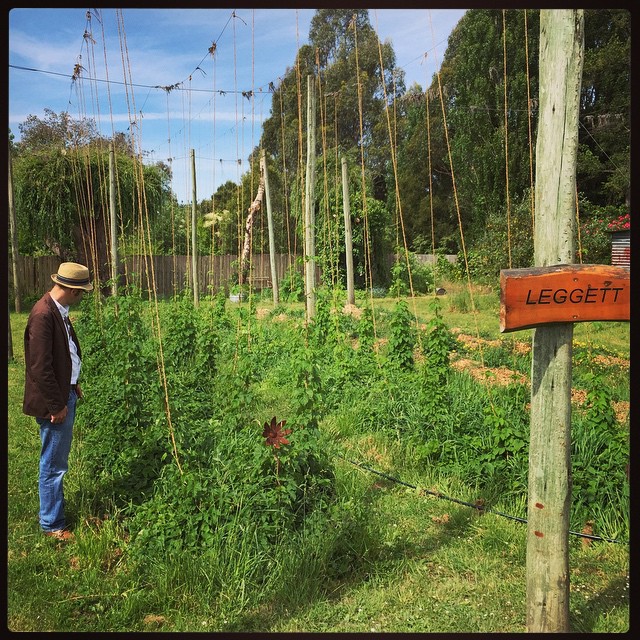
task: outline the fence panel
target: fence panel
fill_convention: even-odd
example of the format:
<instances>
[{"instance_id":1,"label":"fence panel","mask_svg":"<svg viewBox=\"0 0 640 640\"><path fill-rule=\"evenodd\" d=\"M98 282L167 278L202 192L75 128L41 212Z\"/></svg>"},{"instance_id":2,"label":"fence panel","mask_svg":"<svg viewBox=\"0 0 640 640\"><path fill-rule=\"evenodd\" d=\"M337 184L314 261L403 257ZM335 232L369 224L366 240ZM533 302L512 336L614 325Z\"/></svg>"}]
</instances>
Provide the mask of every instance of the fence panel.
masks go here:
<instances>
[{"instance_id":1,"label":"fence panel","mask_svg":"<svg viewBox=\"0 0 640 640\"><path fill-rule=\"evenodd\" d=\"M135 284L146 294L155 286L157 295L162 298L171 297L191 286L191 256L150 256L132 255L122 260L119 267L120 285ZM38 257L18 256L17 265L22 288L21 297L26 304L33 302L52 287L51 274L56 273L61 260L55 256L42 256ZM203 256L198 257L198 286L200 295L212 295L223 288L227 288L237 277L237 256L232 254L227 255ZM271 270L269 254L256 254L251 257L250 269L253 278L271 281ZM279 254L274 257L278 281L282 280L291 265L295 265L302 274L304 268L293 255ZM8 260L9 299L14 300L12 265ZM417 255L419 261L433 263L435 259L432 255ZM321 269L317 266L316 279L317 284L322 284ZM455 263L455 256L445 256L450 261ZM394 256L388 256L389 264L393 264ZM106 285L103 292L108 293Z\"/></svg>"},{"instance_id":2,"label":"fence panel","mask_svg":"<svg viewBox=\"0 0 640 640\"><path fill-rule=\"evenodd\" d=\"M191 286L191 256L150 256L132 255L122 260L119 266L119 281L121 287L126 284L138 286L146 295L154 286L159 297L170 297ZM34 301L52 287L51 274L57 272L61 259L55 256L17 256L18 275L22 288L21 294L26 303ZM198 256L198 277L199 291L201 295L212 295L221 289L226 287L237 278L237 255ZM268 254L257 254L252 256L251 271L254 278L271 278L270 258ZM283 278L290 265L295 262L295 257L284 254L276 255L276 271L279 280ZM11 263L9 261L8 270L9 296L13 300L13 275ZM105 284L105 294L109 290Z\"/></svg>"}]
</instances>

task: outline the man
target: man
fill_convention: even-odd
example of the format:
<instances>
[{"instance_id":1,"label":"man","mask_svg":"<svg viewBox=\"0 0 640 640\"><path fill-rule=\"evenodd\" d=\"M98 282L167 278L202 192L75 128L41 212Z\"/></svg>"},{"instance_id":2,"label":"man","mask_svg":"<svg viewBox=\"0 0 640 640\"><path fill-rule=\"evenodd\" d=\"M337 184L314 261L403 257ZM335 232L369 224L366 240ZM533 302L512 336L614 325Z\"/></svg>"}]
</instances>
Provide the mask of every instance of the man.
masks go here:
<instances>
[{"instance_id":1,"label":"man","mask_svg":"<svg viewBox=\"0 0 640 640\"><path fill-rule=\"evenodd\" d=\"M81 352L77 337L69 320L69 306L80 302L84 291L92 291L88 267L72 262L60 264L57 274L50 275L55 285L34 306L30 313L24 335L25 381L23 412L27 415L34 416L40 429L41 448L39 468L39 517L40 525L45 534L59 540L68 540L74 537L67 527L64 510L63 477L67 471L77 399L83 396L78 383L81 366Z\"/></svg>"}]
</instances>

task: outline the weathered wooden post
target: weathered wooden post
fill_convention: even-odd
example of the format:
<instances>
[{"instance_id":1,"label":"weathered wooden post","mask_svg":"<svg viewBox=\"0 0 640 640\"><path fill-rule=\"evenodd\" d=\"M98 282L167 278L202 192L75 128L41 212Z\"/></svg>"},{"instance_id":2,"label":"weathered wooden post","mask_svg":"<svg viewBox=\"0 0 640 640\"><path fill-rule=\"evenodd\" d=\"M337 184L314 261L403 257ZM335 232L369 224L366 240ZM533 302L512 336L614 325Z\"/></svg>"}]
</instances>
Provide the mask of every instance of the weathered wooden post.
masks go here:
<instances>
[{"instance_id":1,"label":"weathered wooden post","mask_svg":"<svg viewBox=\"0 0 640 640\"><path fill-rule=\"evenodd\" d=\"M17 226L15 216L12 170L11 152L11 148L9 143L8 156L8 197L9 217L10 231L11 253L14 290L15 309L17 313L21 313L21 286L18 271L18 255Z\"/></svg>"},{"instance_id":2,"label":"weathered wooden post","mask_svg":"<svg viewBox=\"0 0 640 640\"><path fill-rule=\"evenodd\" d=\"M266 151L262 149L260 163L264 178L264 186L266 203L266 207L268 223L269 245L272 290L274 306L279 303L279 292L276 266L275 261L275 244L271 205L266 156Z\"/></svg>"},{"instance_id":3,"label":"weathered wooden post","mask_svg":"<svg viewBox=\"0 0 640 640\"><path fill-rule=\"evenodd\" d=\"M109 202L110 206L110 228L111 250L111 277L112 283L111 287L113 296L117 296L118 290L117 282L118 278L118 264L117 241L116 210L116 189L115 166L115 152L113 143L111 143L109 154L109 172L110 198Z\"/></svg>"},{"instance_id":4,"label":"weathered wooden post","mask_svg":"<svg viewBox=\"0 0 640 640\"><path fill-rule=\"evenodd\" d=\"M14 358L13 345L12 338L11 321L10 310L8 306L8 362L12 362Z\"/></svg>"},{"instance_id":5,"label":"weathered wooden post","mask_svg":"<svg viewBox=\"0 0 640 640\"><path fill-rule=\"evenodd\" d=\"M347 287L347 303L350 305L355 305L354 274L353 267L352 231L351 222L347 161L344 155L341 159L342 167L343 205L345 233L345 251L346 265Z\"/></svg>"},{"instance_id":6,"label":"weathered wooden post","mask_svg":"<svg viewBox=\"0 0 640 640\"><path fill-rule=\"evenodd\" d=\"M568 542L571 499L570 461L571 441L571 386L573 322L592 319L594 315L606 315L609 306L628 314L628 279L624 282L625 272L605 273L585 267L573 266L575 250L575 173L578 138L578 121L584 46L584 10L540 10L539 117L536 158L534 256L535 268L528 270L509 270L501 272L501 331L507 331L534 326L533 345L528 495L527 568L527 628L529 632L569 632L569 577Z\"/></svg>"},{"instance_id":7,"label":"weathered wooden post","mask_svg":"<svg viewBox=\"0 0 640 640\"><path fill-rule=\"evenodd\" d=\"M533 333L531 385L531 416L528 493L527 570L527 628L529 632L569 632L569 581L568 538L571 496L570 472L572 351L573 323L537 327ZM578 138L579 110L584 44L584 10L552 10L540 11L539 118L536 152L534 262L537 267L573 263L575 258L575 173Z\"/></svg>"},{"instance_id":8,"label":"weathered wooden post","mask_svg":"<svg viewBox=\"0 0 640 640\"><path fill-rule=\"evenodd\" d=\"M195 152L192 148L191 153L192 177L192 206L191 225L192 247L192 275L193 293L194 305L198 308L199 302L198 265L197 236L196 215L197 200L196 177Z\"/></svg>"},{"instance_id":9,"label":"weathered wooden post","mask_svg":"<svg viewBox=\"0 0 640 640\"><path fill-rule=\"evenodd\" d=\"M305 203L305 251L306 255L305 270L305 282L306 312L307 322L315 316L315 218L314 201L315 181L315 140L316 116L314 82L314 75L307 75L307 165L305 189L306 198Z\"/></svg>"}]
</instances>

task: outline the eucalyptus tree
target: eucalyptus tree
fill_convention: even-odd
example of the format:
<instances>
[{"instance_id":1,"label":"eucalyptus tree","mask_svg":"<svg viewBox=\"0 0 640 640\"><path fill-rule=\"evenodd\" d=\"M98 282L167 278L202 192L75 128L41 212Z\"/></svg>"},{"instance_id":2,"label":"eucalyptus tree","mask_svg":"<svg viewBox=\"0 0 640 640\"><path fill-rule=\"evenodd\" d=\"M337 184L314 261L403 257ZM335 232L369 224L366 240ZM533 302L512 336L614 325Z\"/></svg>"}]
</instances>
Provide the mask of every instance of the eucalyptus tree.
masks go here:
<instances>
[{"instance_id":1,"label":"eucalyptus tree","mask_svg":"<svg viewBox=\"0 0 640 640\"><path fill-rule=\"evenodd\" d=\"M439 75L434 77L430 87L430 109L433 179L443 178L432 192L444 194L444 211L436 209L436 216L455 221L459 210L466 246L472 250L484 273L494 275L511 260L514 267L530 265L532 258L532 180L537 127L539 35L539 10L519 10L473 9L466 12L450 36ZM585 11L585 49L581 101L577 180L582 216L606 206L629 207L630 107L630 12L620 9ZM449 168L449 148L442 143L444 131L440 103L440 90L444 104L453 175ZM412 147L406 146L407 157Z\"/></svg>"},{"instance_id":2,"label":"eucalyptus tree","mask_svg":"<svg viewBox=\"0 0 640 640\"><path fill-rule=\"evenodd\" d=\"M467 11L450 35L440 74L440 85L434 77L433 89L439 92L442 87L451 153L451 162L462 227L470 243L484 237L490 218L507 219L508 203L522 201L531 185L531 152L535 140L529 137L530 121L535 135L535 102L530 103L528 97L537 95L538 12L526 10L527 30L525 38L525 12L521 10L480 9ZM449 162L440 157L439 162L444 165ZM502 256L507 247L501 245Z\"/></svg>"},{"instance_id":3,"label":"eucalyptus tree","mask_svg":"<svg viewBox=\"0 0 640 640\"><path fill-rule=\"evenodd\" d=\"M393 97L404 92L403 72L396 67L394 50L389 42L381 43L371 25L367 9L318 9L311 21L308 44L299 49L294 66L288 70L279 85L273 88L271 114L264 124L261 145L272 159L274 183L283 187L271 189L275 212L288 210L290 223L300 232L306 149L305 144L306 78L311 73L316 80L318 133L316 137L317 171L315 198L317 233L322 251L337 251L328 241L336 231L325 226L333 219L342 217L339 178L339 155L348 152L353 159L350 165L358 168L362 178L358 187L362 192L362 210L353 210L353 217L365 221L370 197L386 205L386 174L391 169L389 139L385 107L392 104ZM384 234L379 234L371 251L383 251ZM336 257L327 255L318 257L328 263ZM319 207L332 207L328 217Z\"/></svg>"},{"instance_id":4,"label":"eucalyptus tree","mask_svg":"<svg viewBox=\"0 0 640 640\"><path fill-rule=\"evenodd\" d=\"M577 179L580 192L588 203L597 206L625 206L628 213L630 203L630 146L631 116L630 84L631 12L625 9L598 9L585 11L585 58L583 67Z\"/></svg>"},{"instance_id":5,"label":"eucalyptus tree","mask_svg":"<svg viewBox=\"0 0 640 640\"><path fill-rule=\"evenodd\" d=\"M406 93L397 100L394 109L397 115L397 162L399 201L396 197L393 174L388 175L389 186L388 207L393 212L395 245L402 247L406 243L409 250L418 253L430 253L435 249L442 249L449 253L456 253L459 248L457 222L451 196L451 174L447 158L442 122L442 113L436 92L431 90L428 96L418 84L414 84Z\"/></svg>"}]
</instances>

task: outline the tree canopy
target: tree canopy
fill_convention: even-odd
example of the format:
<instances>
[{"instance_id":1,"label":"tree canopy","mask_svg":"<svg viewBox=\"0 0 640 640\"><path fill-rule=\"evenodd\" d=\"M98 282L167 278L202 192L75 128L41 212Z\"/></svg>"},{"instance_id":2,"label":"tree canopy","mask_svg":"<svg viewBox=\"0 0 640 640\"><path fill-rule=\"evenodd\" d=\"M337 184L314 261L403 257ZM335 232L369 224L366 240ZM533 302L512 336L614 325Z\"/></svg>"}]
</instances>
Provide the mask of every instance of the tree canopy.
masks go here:
<instances>
[{"instance_id":1,"label":"tree canopy","mask_svg":"<svg viewBox=\"0 0 640 640\"><path fill-rule=\"evenodd\" d=\"M366 9L318 9L310 23L309 44L301 46L278 86L273 87L270 113L264 123L260 142L250 155L250 169L238 183L221 184L212 198L200 202L199 251L239 252L247 210L258 188L260 152L266 151L277 251L301 254L306 148L306 79L312 78L316 99L316 217L319 258L338 273L343 242L342 215L341 157L348 159L354 246L360 275L373 266L375 281L383 281L388 269L383 256L404 244L410 252L459 252L462 246L461 230L467 247L482 258L484 272L496 274L508 254L515 267L531 264L532 186L537 126L539 10L468 9L450 35L441 67L425 90L417 84L407 89L391 43L379 41ZM31 115L20 127L22 140L13 147L20 252L53 251L66 258L79 254L84 233L106 214L106 176L109 144L115 145L122 233L133 235L143 205L154 219L155 252L188 252L187 212L176 210L168 165L145 166L132 152L128 137L119 133L110 141L99 136L91 119L78 120L47 110L43 119ZM588 217L602 211L628 210L630 179L630 12L618 9L585 11L585 55L581 100L577 184L580 214ZM259 219L253 239L254 251L268 251L264 221Z\"/></svg>"}]
</instances>

